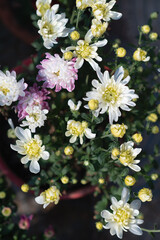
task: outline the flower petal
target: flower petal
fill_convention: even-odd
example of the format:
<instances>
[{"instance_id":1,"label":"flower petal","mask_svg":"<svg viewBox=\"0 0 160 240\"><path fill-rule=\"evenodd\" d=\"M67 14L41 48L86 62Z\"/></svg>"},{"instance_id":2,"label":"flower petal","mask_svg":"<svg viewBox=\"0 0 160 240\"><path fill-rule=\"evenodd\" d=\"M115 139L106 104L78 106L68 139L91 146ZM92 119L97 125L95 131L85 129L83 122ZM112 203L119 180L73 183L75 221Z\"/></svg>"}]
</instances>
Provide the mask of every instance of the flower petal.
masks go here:
<instances>
[{"instance_id":1,"label":"flower petal","mask_svg":"<svg viewBox=\"0 0 160 240\"><path fill-rule=\"evenodd\" d=\"M38 162L36 160L32 160L29 167L30 172L37 174L40 170L40 166Z\"/></svg>"}]
</instances>

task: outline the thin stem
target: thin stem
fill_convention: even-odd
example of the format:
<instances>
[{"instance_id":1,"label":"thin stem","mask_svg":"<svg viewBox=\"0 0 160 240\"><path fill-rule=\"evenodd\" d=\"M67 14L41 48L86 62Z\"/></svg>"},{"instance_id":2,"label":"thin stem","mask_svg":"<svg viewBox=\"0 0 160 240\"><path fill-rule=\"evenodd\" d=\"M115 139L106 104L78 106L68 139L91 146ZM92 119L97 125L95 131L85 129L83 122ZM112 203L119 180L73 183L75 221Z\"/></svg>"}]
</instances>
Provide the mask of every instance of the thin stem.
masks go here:
<instances>
[{"instance_id":1,"label":"thin stem","mask_svg":"<svg viewBox=\"0 0 160 240\"><path fill-rule=\"evenodd\" d=\"M76 23L76 30L78 28L79 20L81 11L79 9L78 11Z\"/></svg>"},{"instance_id":2,"label":"thin stem","mask_svg":"<svg viewBox=\"0 0 160 240\"><path fill-rule=\"evenodd\" d=\"M142 231L145 231L150 233L151 232L156 232L154 233L158 232L157 233L159 232L160 234L160 230L158 230L152 229L152 230L141 228Z\"/></svg>"},{"instance_id":3,"label":"thin stem","mask_svg":"<svg viewBox=\"0 0 160 240\"><path fill-rule=\"evenodd\" d=\"M142 32L140 30L140 33L138 43L139 47L141 44L142 36Z\"/></svg>"}]
</instances>

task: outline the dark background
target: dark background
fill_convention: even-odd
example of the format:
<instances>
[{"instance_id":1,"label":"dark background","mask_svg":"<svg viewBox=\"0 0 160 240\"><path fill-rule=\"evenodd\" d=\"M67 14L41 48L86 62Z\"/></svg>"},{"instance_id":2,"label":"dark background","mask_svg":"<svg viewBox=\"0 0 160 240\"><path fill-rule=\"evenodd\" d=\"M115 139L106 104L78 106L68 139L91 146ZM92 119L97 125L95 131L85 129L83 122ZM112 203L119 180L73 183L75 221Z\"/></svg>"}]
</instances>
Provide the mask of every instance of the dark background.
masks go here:
<instances>
[{"instance_id":1,"label":"dark background","mask_svg":"<svg viewBox=\"0 0 160 240\"><path fill-rule=\"evenodd\" d=\"M29 233L41 234L44 229L50 224L53 225L57 233L57 240L87 240L89 239L94 240L117 239L117 237L111 237L108 230L104 230L99 233L95 228L95 222L93 219L93 207L95 200L93 196L88 196L82 199L76 200L62 200L55 208L44 210L34 202L33 196L23 193L13 186L17 194L16 200L19 207L18 210L20 214L29 214L36 213ZM21 5L17 5L17 1L11 0L10 1L4 0L0 0L0 65L2 70L6 66L8 66L10 70L24 59L34 53L34 49L27 43L37 34L32 27L30 18L27 14L26 9L21 9ZM117 2L119 6L119 11L123 13L123 17L121 20L112 22L114 36L122 40L122 46L124 46L126 42L136 43L137 26L146 24L149 16L151 12L160 10L160 0L119 0ZM144 215L145 222L142 227L152 229L154 223L157 223L160 230L160 183L158 179L154 193L154 197L152 203L144 203L141 209ZM13 24L16 28L16 24L13 19L8 17L8 22L5 18L5 13L8 14L6 10L7 2L9 2L14 16L18 17L18 19L24 18L26 22L21 22L21 34L17 34L12 26ZM143 148L147 149L151 153L155 143L159 143L159 134L148 138L147 135L143 143ZM124 240L149 240L153 238L144 232L144 235L140 237L139 237L129 233L124 234ZM154 26L154 31L159 33L160 19L156 19ZM26 31L30 32L30 38L25 37ZM155 240L160 240L160 234L156 234ZM143 183L139 183L138 189L143 186ZM3 146L1 142L1 147Z\"/></svg>"}]
</instances>

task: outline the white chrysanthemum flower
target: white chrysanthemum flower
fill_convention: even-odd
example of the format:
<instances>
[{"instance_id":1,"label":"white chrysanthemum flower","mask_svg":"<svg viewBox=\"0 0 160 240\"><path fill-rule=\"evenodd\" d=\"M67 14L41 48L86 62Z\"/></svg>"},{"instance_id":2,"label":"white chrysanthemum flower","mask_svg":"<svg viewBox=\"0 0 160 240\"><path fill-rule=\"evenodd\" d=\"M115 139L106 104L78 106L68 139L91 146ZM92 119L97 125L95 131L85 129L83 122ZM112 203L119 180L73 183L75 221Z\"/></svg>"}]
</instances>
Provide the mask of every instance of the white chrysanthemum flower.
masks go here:
<instances>
[{"instance_id":1,"label":"white chrysanthemum flower","mask_svg":"<svg viewBox=\"0 0 160 240\"><path fill-rule=\"evenodd\" d=\"M24 127L28 126L31 131L31 132L35 133L35 130L38 126L39 128L43 126L44 126L44 121L47 119L46 114L48 114L48 110L47 109L43 109L43 110L38 106L29 106L26 108L26 112L28 115L26 116L26 120L24 120L20 126L23 127Z\"/></svg>"},{"instance_id":2,"label":"white chrysanthemum flower","mask_svg":"<svg viewBox=\"0 0 160 240\"><path fill-rule=\"evenodd\" d=\"M110 2L106 2L106 0L95 0L91 7L92 7L93 15L99 20L103 20L107 22L111 20L109 19L118 20L122 17L122 14L118 12L112 11L111 10L115 4L116 2L116 0L111 0Z\"/></svg>"},{"instance_id":3,"label":"white chrysanthemum flower","mask_svg":"<svg viewBox=\"0 0 160 240\"><path fill-rule=\"evenodd\" d=\"M74 103L70 98L68 101L68 105L72 111L78 111L82 104L82 102L80 101L78 101L77 105L75 104Z\"/></svg>"},{"instance_id":4,"label":"white chrysanthemum flower","mask_svg":"<svg viewBox=\"0 0 160 240\"><path fill-rule=\"evenodd\" d=\"M106 229L110 229L110 233L112 236L116 234L118 238L122 239L123 235L123 231L127 232L128 230L132 233L136 235L142 235L142 231L140 227L138 225L143 223L143 220L135 218L139 215L139 209L141 205L141 203L139 200L135 200L130 203L131 204L127 203L129 199L130 195L129 191L127 188L123 188L122 194L121 196L121 200L119 201L114 197L111 198L112 206L111 204L110 208L113 212L112 213L106 210L101 211L101 215L104 219L107 224L103 226Z\"/></svg>"},{"instance_id":5,"label":"white chrysanthemum flower","mask_svg":"<svg viewBox=\"0 0 160 240\"><path fill-rule=\"evenodd\" d=\"M85 59L90 64L95 71L99 69L99 65L92 59L94 59L100 62L101 60L102 62L102 58L98 56L97 52L98 48L98 47L102 47L106 45L107 44L107 40L105 39L101 41L95 42L97 43L90 44L93 37L91 30L89 30L86 34L84 40L80 40L77 42L77 46L73 46L67 47L65 51L62 52L66 52L71 51L73 50L73 54L76 58L76 62L75 67L77 69L81 68Z\"/></svg>"},{"instance_id":6,"label":"white chrysanthemum flower","mask_svg":"<svg viewBox=\"0 0 160 240\"><path fill-rule=\"evenodd\" d=\"M138 98L138 96L133 89L129 89L126 85L130 80L130 76L128 76L124 79L123 80L124 75L124 71L122 66L116 70L116 71L114 75L110 78L109 73L108 71L105 71L103 75L99 70L97 72L100 82L97 80L93 80L92 83L93 87L92 91L86 93L86 98L83 100L90 101L91 99L98 100L99 104L98 107L93 113L96 117L100 114L103 114L108 111L110 124L113 124L113 121L118 121L119 116L121 116L120 108L125 111L129 111L131 110L128 106L134 107L136 105L132 100L136 98ZM89 105L86 105L85 108L89 109Z\"/></svg>"},{"instance_id":7,"label":"white chrysanthemum flower","mask_svg":"<svg viewBox=\"0 0 160 240\"><path fill-rule=\"evenodd\" d=\"M43 208L46 208L50 203L54 202L54 204L58 204L58 203L60 199L60 191L55 187L57 186L52 186L40 194L40 196L36 197L35 200L38 204L43 204Z\"/></svg>"},{"instance_id":8,"label":"white chrysanthemum flower","mask_svg":"<svg viewBox=\"0 0 160 240\"><path fill-rule=\"evenodd\" d=\"M83 10L88 7L92 4L93 0L76 0L76 7L79 9Z\"/></svg>"},{"instance_id":9,"label":"white chrysanthemum flower","mask_svg":"<svg viewBox=\"0 0 160 240\"><path fill-rule=\"evenodd\" d=\"M21 158L21 163L24 164L29 163L27 162L31 161L29 168L29 169L31 172L36 174L37 173L40 171L40 166L38 162L41 157L44 160L48 160L49 156L49 152L45 151L45 146L42 146L42 142L39 135L34 135L34 137L32 139L31 132L29 129L25 129L25 130L19 127L16 127L15 130L15 135L20 139L16 141L16 145L12 145L11 143L11 148L16 151L20 154L25 156Z\"/></svg>"},{"instance_id":10,"label":"white chrysanthemum flower","mask_svg":"<svg viewBox=\"0 0 160 240\"><path fill-rule=\"evenodd\" d=\"M133 170L137 172L139 172L141 169L137 164L141 161L134 158L138 157L136 156L143 150L140 148L135 148L135 149L133 148L134 144L132 141L129 141L124 143L120 146L119 161L125 166L127 166Z\"/></svg>"},{"instance_id":11,"label":"white chrysanthemum flower","mask_svg":"<svg viewBox=\"0 0 160 240\"><path fill-rule=\"evenodd\" d=\"M94 37L101 37L105 32L108 26L108 23L107 22L103 22L103 24L100 20L96 19L93 19L92 21L91 30Z\"/></svg>"},{"instance_id":12,"label":"white chrysanthemum flower","mask_svg":"<svg viewBox=\"0 0 160 240\"><path fill-rule=\"evenodd\" d=\"M77 139L78 136L80 139L80 144L83 144L83 136L85 135L87 138L92 139L96 137L96 134L94 134L90 131L92 130L88 128L88 123L86 121L78 122L80 121L70 120L67 123L67 132L66 130L65 134L67 137L71 136L70 140L69 141L70 143L74 143Z\"/></svg>"},{"instance_id":13,"label":"white chrysanthemum flower","mask_svg":"<svg viewBox=\"0 0 160 240\"><path fill-rule=\"evenodd\" d=\"M69 35L70 29L66 28L66 25L68 21L67 17L66 19L64 13L60 14L55 14L54 8L49 10L48 9L41 20L38 20L38 25L40 30L38 32L42 37L44 42L44 46L48 49L53 48L51 47L55 44L57 44L57 38L61 37L65 37Z\"/></svg>"},{"instance_id":14,"label":"white chrysanthemum flower","mask_svg":"<svg viewBox=\"0 0 160 240\"><path fill-rule=\"evenodd\" d=\"M19 96L23 96L25 95L24 90L26 89L27 85L28 84L24 83L24 79L22 79L18 82L17 82L16 77L16 73L17 72L13 71L12 72L6 71L6 74L4 73L0 70L0 106L4 106L5 105L10 106L12 103L13 102L17 101Z\"/></svg>"},{"instance_id":15,"label":"white chrysanthemum flower","mask_svg":"<svg viewBox=\"0 0 160 240\"><path fill-rule=\"evenodd\" d=\"M50 9L54 10L55 13L57 13L59 6L59 4L54 4L51 8L51 4L52 0L37 0L36 3L37 10L36 13L38 16L43 16L48 9Z\"/></svg>"}]
</instances>

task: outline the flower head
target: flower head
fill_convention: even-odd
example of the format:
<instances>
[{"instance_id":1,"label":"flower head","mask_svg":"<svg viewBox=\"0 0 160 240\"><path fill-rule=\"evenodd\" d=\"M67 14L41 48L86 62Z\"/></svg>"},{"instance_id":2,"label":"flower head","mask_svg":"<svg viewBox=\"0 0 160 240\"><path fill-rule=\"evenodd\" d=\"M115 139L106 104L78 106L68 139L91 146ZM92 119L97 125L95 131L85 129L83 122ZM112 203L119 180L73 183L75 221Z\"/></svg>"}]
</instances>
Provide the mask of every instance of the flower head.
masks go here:
<instances>
[{"instance_id":1,"label":"flower head","mask_svg":"<svg viewBox=\"0 0 160 240\"><path fill-rule=\"evenodd\" d=\"M133 59L136 61L141 61L146 62L150 60L150 58L151 57L147 56L147 52L141 49L142 48L136 48L138 49L134 52L133 57Z\"/></svg>"},{"instance_id":2,"label":"flower head","mask_svg":"<svg viewBox=\"0 0 160 240\"><path fill-rule=\"evenodd\" d=\"M42 18L48 9L53 9L55 13L58 11L59 6L60 5L56 4L51 7L51 4L52 0L37 0L36 3L37 10L36 12L38 16L42 16Z\"/></svg>"},{"instance_id":3,"label":"flower head","mask_svg":"<svg viewBox=\"0 0 160 240\"><path fill-rule=\"evenodd\" d=\"M107 22L111 20L109 19L119 20L122 16L122 14L118 12L112 11L111 10L115 4L117 2L114 0L109 1L111 2L106 2L106 0L97 0L92 2L94 3L91 5L93 14L98 20L103 20Z\"/></svg>"},{"instance_id":4,"label":"flower head","mask_svg":"<svg viewBox=\"0 0 160 240\"><path fill-rule=\"evenodd\" d=\"M141 134L142 133L135 133L132 137L133 140L137 143L138 143L142 142L143 138Z\"/></svg>"},{"instance_id":5,"label":"flower head","mask_svg":"<svg viewBox=\"0 0 160 240\"><path fill-rule=\"evenodd\" d=\"M113 148L112 150L112 154L111 155L112 159L117 159L118 155L119 157L120 152L118 148Z\"/></svg>"},{"instance_id":6,"label":"flower head","mask_svg":"<svg viewBox=\"0 0 160 240\"><path fill-rule=\"evenodd\" d=\"M28 129L23 130L22 128L18 127L15 128L15 135L20 139L16 141L16 145L12 145L11 143L11 148L16 151L20 154L25 156L21 158L21 163L24 164L29 163L27 162L31 161L29 168L29 170L33 173L38 173L40 170L40 166L38 162L41 157L44 160L48 160L49 156L49 154L46 150L45 152L45 146L42 146L42 142L39 135L34 135L34 137L32 139L31 133L32 132Z\"/></svg>"},{"instance_id":7,"label":"flower head","mask_svg":"<svg viewBox=\"0 0 160 240\"><path fill-rule=\"evenodd\" d=\"M96 227L99 231L103 229L103 224L100 222L96 222Z\"/></svg>"},{"instance_id":8,"label":"flower head","mask_svg":"<svg viewBox=\"0 0 160 240\"><path fill-rule=\"evenodd\" d=\"M28 217L24 215L23 214L20 218L20 220L18 224L19 228L23 230L28 230L30 227L30 223L33 217L33 215L31 215Z\"/></svg>"},{"instance_id":9,"label":"flower head","mask_svg":"<svg viewBox=\"0 0 160 240\"><path fill-rule=\"evenodd\" d=\"M69 61L65 60L62 58L57 54L56 53L53 57L51 54L47 53L46 54L46 59L45 59L40 63L42 64L37 66L37 67L39 70L37 78L37 81L44 81L44 87L51 88L51 89L55 87L55 91L57 92L61 90L62 88L66 89L70 92L74 90L75 86L75 80L78 80L77 69L75 69L75 59L73 59Z\"/></svg>"},{"instance_id":10,"label":"flower head","mask_svg":"<svg viewBox=\"0 0 160 240\"><path fill-rule=\"evenodd\" d=\"M46 100L51 98L48 96L49 92L44 88L40 89L40 87L38 87L36 83L32 86L34 87L30 87L29 90L25 90L25 94L23 97L19 97L19 101L17 106L16 108L16 112L18 112L19 121L20 120L21 120L25 118L25 117L29 115L27 112L28 107L31 108L31 107L34 108L34 106L38 106L41 110L45 109L49 110L49 106L47 101Z\"/></svg>"},{"instance_id":11,"label":"flower head","mask_svg":"<svg viewBox=\"0 0 160 240\"><path fill-rule=\"evenodd\" d=\"M72 155L74 151L73 147L69 146L68 146L66 147L65 147L64 151L65 155L68 155L66 156L71 155Z\"/></svg>"},{"instance_id":12,"label":"flower head","mask_svg":"<svg viewBox=\"0 0 160 240\"><path fill-rule=\"evenodd\" d=\"M154 181L156 181L158 178L159 177L157 173L153 173L152 175L151 173L151 179Z\"/></svg>"},{"instance_id":13,"label":"flower head","mask_svg":"<svg viewBox=\"0 0 160 240\"><path fill-rule=\"evenodd\" d=\"M98 180L99 184L104 184L105 182L104 178L99 178Z\"/></svg>"},{"instance_id":14,"label":"flower head","mask_svg":"<svg viewBox=\"0 0 160 240\"><path fill-rule=\"evenodd\" d=\"M155 122L159 119L158 118L157 114L153 113L151 113L147 118L148 121Z\"/></svg>"},{"instance_id":15,"label":"flower head","mask_svg":"<svg viewBox=\"0 0 160 240\"><path fill-rule=\"evenodd\" d=\"M94 37L98 37L98 38L100 37L105 33L108 26L108 23L107 22L103 22L103 24L100 20L96 19L93 19L92 21L91 30Z\"/></svg>"},{"instance_id":16,"label":"flower head","mask_svg":"<svg viewBox=\"0 0 160 240\"><path fill-rule=\"evenodd\" d=\"M105 114L103 113L108 112L109 116L109 121L111 125L114 121L118 121L119 116L121 116L120 108L126 111L130 111L130 106L132 107L136 105L132 100L139 97L135 94L133 89L129 89L126 85L130 80L130 79L129 75L127 78L123 79L124 73L123 67L119 67L115 73L112 77L109 76L109 72L105 71L103 75L100 71L97 71L98 79L99 77L100 82L97 80L93 80L92 83L93 87L92 91L86 93L86 98L83 100L90 101L91 99L98 100L99 104L98 108L94 111L93 110L93 114L97 117L100 114ZM89 108L87 104L84 108Z\"/></svg>"},{"instance_id":17,"label":"flower head","mask_svg":"<svg viewBox=\"0 0 160 240\"><path fill-rule=\"evenodd\" d=\"M81 10L83 10L90 6L93 0L76 0L76 7Z\"/></svg>"},{"instance_id":18,"label":"flower head","mask_svg":"<svg viewBox=\"0 0 160 240\"><path fill-rule=\"evenodd\" d=\"M75 31L71 32L70 36L72 40L77 41L80 37L80 35L78 31Z\"/></svg>"},{"instance_id":19,"label":"flower head","mask_svg":"<svg viewBox=\"0 0 160 240\"><path fill-rule=\"evenodd\" d=\"M3 191L1 191L0 194L0 199L4 199L6 197L6 193Z\"/></svg>"},{"instance_id":20,"label":"flower head","mask_svg":"<svg viewBox=\"0 0 160 240\"><path fill-rule=\"evenodd\" d=\"M141 31L145 34L148 34L150 31L151 30L149 25L144 25L141 27Z\"/></svg>"},{"instance_id":21,"label":"flower head","mask_svg":"<svg viewBox=\"0 0 160 240\"><path fill-rule=\"evenodd\" d=\"M67 29L66 26L68 19L66 18L64 13L60 14L56 14L55 9L50 9L48 10L47 10L41 20L38 20L38 26L40 30L38 32L42 37L44 42L44 46L48 49L51 49L54 44L57 44L57 38L61 37L65 37L69 35L70 29ZM58 10L57 7L56 10Z\"/></svg>"},{"instance_id":22,"label":"flower head","mask_svg":"<svg viewBox=\"0 0 160 240\"><path fill-rule=\"evenodd\" d=\"M155 32L153 32L149 34L149 38L153 41L157 40L158 36L159 35Z\"/></svg>"},{"instance_id":23,"label":"flower head","mask_svg":"<svg viewBox=\"0 0 160 240\"><path fill-rule=\"evenodd\" d=\"M88 105L89 109L93 111L98 109L99 105L99 104L98 100L92 99L90 101L89 99Z\"/></svg>"},{"instance_id":24,"label":"flower head","mask_svg":"<svg viewBox=\"0 0 160 240\"><path fill-rule=\"evenodd\" d=\"M128 141L130 142L126 142L121 145L120 148L119 161L125 166L127 166L133 170L137 172L139 172L141 169L137 164L141 161L134 158L138 157L136 156L143 150L140 148L135 148L135 149L133 148L134 144L132 141Z\"/></svg>"},{"instance_id":25,"label":"flower head","mask_svg":"<svg viewBox=\"0 0 160 240\"><path fill-rule=\"evenodd\" d=\"M153 198L152 193L152 191L148 188L144 188L142 189L138 192L138 196L141 201L144 202L148 201L152 201L152 196Z\"/></svg>"},{"instance_id":26,"label":"flower head","mask_svg":"<svg viewBox=\"0 0 160 240\"><path fill-rule=\"evenodd\" d=\"M60 199L60 192L57 188L56 186L52 186L40 194L40 196L36 197L35 200L38 204L43 204L43 208L46 208L50 203L54 202L54 204L58 204L58 203Z\"/></svg>"},{"instance_id":27,"label":"flower head","mask_svg":"<svg viewBox=\"0 0 160 240\"><path fill-rule=\"evenodd\" d=\"M121 58L123 58L126 54L126 50L124 48L120 47L118 49L117 47L116 54L117 56Z\"/></svg>"},{"instance_id":28,"label":"flower head","mask_svg":"<svg viewBox=\"0 0 160 240\"><path fill-rule=\"evenodd\" d=\"M123 138L124 134L125 136L126 130L127 129L129 128L125 125L123 124L112 124L114 125L110 125L112 126L110 127L112 135L115 137Z\"/></svg>"},{"instance_id":29,"label":"flower head","mask_svg":"<svg viewBox=\"0 0 160 240\"><path fill-rule=\"evenodd\" d=\"M49 238L48 239L52 238L55 234L55 232L52 226L53 225L49 225L49 227L45 229L45 231L44 233L45 237Z\"/></svg>"},{"instance_id":30,"label":"flower head","mask_svg":"<svg viewBox=\"0 0 160 240\"><path fill-rule=\"evenodd\" d=\"M105 39L101 41L96 42L92 44L90 44L93 37L91 30L89 30L86 34L84 40L80 40L77 42L77 46L73 46L67 47L65 51L62 52L74 51L73 52L74 57L76 57L76 61L75 68L77 69L81 68L85 59L90 64L95 71L100 68L99 67L98 64L92 59L94 59L98 61L102 61L102 58L98 56L97 52L98 48L98 47L102 47L106 45L107 44L107 40Z\"/></svg>"},{"instance_id":31,"label":"flower head","mask_svg":"<svg viewBox=\"0 0 160 240\"><path fill-rule=\"evenodd\" d=\"M35 129L38 127L40 127L44 126L44 122L47 118L46 115L48 112L47 108L42 110L39 106L29 106L26 108L26 112L28 115L26 116L26 120L24 120L20 126L22 127L26 127L27 125L31 131L31 132L35 133Z\"/></svg>"},{"instance_id":32,"label":"flower head","mask_svg":"<svg viewBox=\"0 0 160 240\"><path fill-rule=\"evenodd\" d=\"M80 139L80 144L83 144L83 136L85 135L87 138L92 139L96 137L96 134L94 134L90 131L92 130L88 128L88 123L84 121L81 122L73 120L69 120L67 123L67 130L65 134L67 137L71 136L70 141L68 142L73 143L77 140L77 137L81 138Z\"/></svg>"},{"instance_id":33,"label":"flower head","mask_svg":"<svg viewBox=\"0 0 160 240\"><path fill-rule=\"evenodd\" d=\"M21 190L24 192L28 192L29 190L29 185L28 184L25 184L21 185Z\"/></svg>"},{"instance_id":34,"label":"flower head","mask_svg":"<svg viewBox=\"0 0 160 240\"><path fill-rule=\"evenodd\" d=\"M16 76L16 72L14 71L11 72L7 71L4 74L0 69L0 106L4 106L5 105L10 106L12 103L13 102L17 101L19 96L23 96L25 95L24 90L26 89L27 85L28 84L24 83L24 79L21 79L21 80L17 82Z\"/></svg>"},{"instance_id":35,"label":"flower head","mask_svg":"<svg viewBox=\"0 0 160 240\"><path fill-rule=\"evenodd\" d=\"M67 184L69 182L69 178L67 176L63 176L61 179L61 181L63 184Z\"/></svg>"},{"instance_id":36,"label":"flower head","mask_svg":"<svg viewBox=\"0 0 160 240\"><path fill-rule=\"evenodd\" d=\"M111 235L115 235L116 234L118 238L122 239L123 235L123 231L127 232L128 230L132 233L136 235L142 235L142 231L140 227L138 225L143 223L143 220L136 218L139 214L139 209L141 205L140 200L136 200L132 201L129 205L128 201L130 196L129 190L127 188L123 188L122 194L121 196L121 200L119 201L114 197L111 198L112 206L111 204L110 208L112 211L112 213L106 210L101 211L101 215L104 219L107 224L103 226L103 228L108 229L110 229L110 233Z\"/></svg>"},{"instance_id":37,"label":"flower head","mask_svg":"<svg viewBox=\"0 0 160 240\"><path fill-rule=\"evenodd\" d=\"M136 183L136 179L132 176L128 175L125 177L124 183L125 181L126 186L132 186Z\"/></svg>"},{"instance_id":38,"label":"flower head","mask_svg":"<svg viewBox=\"0 0 160 240\"><path fill-rule=\"evenodd\" d=\"M3 216L8 217L11 215L12 211L10 207L4 207L1 212Z\"/></svg>"}]
</instances>

